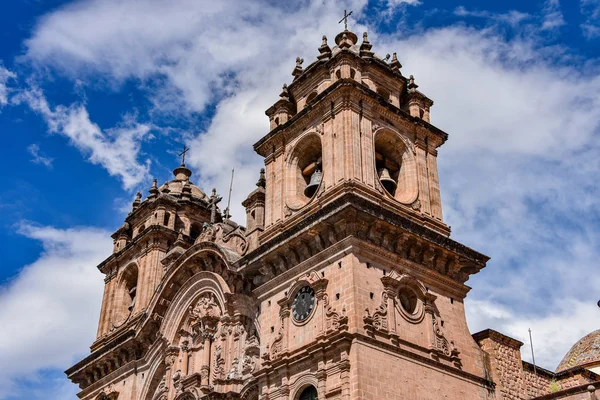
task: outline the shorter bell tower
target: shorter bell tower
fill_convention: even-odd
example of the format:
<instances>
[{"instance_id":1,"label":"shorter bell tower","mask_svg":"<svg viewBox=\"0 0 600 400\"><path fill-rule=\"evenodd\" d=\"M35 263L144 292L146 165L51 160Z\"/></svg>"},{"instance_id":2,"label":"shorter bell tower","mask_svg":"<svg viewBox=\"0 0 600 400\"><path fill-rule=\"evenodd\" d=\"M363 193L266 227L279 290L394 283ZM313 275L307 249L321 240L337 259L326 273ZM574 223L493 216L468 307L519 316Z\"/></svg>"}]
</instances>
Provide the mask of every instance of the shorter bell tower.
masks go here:
<instances>
[{"instance_id":1,"label":"shorter bell tower","mask_svg":"<svg viewBox=\"0 0 600 400\"><path fill-rule=\"evenodd\" d=\"M165 183L159 187L155 178L146 199L142 201L142 195L138 191L133 202L131 211L126 218L124 223L112 236L114 243L114 254L102 263L99 268L105 275L105 286L97 340L93 347L100 345L114 333L128 326L133 326L137 320L144 312L163 275L164 259L175 244L184 249L200 235L204 224L211 222L211 214L214 197L209 197L190 181L192 172L183 164L173 171L174 179ZM216 214L220 221L221 215L218 211Z\"/></svg>"}]
</instances>

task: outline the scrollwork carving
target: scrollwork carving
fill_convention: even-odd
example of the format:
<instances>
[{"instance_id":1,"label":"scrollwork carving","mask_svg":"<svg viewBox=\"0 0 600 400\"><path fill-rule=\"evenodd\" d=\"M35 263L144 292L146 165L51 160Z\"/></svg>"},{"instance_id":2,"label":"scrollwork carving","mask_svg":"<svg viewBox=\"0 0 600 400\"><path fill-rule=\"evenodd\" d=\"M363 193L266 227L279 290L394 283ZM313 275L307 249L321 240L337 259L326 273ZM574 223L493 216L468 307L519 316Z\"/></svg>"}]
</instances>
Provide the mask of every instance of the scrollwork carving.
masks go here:
<instances>
[{"instance_id":1,"label":"scrollwork carving","mask_svg":"<svg viewBox=\"0 0 600 400\"><path fill-rule=\"evenodd\" d=\"M365 328L369 334L373 334L375 330L380 331L387 332L389 328L388 321L388 294L384 291L382 294L382 300L380 304L371 316L368 307L365 311L365 315L363 319L365 324Z\"/></svg>"},{"instance_id":2,"label":"scrollwork carving","mask_svg":"<svg viewBox=\"0 0 600 400\"><path fill-rule=\"evenodd\" d=\"M342 307L341 312L337 312L332 306L329 302L329 297L326 292L323 296L324 307L325 317L325 332L335 331L342 329L347 328L348 320L346 313L345 307Z\"/></svg>"}]
</instances>

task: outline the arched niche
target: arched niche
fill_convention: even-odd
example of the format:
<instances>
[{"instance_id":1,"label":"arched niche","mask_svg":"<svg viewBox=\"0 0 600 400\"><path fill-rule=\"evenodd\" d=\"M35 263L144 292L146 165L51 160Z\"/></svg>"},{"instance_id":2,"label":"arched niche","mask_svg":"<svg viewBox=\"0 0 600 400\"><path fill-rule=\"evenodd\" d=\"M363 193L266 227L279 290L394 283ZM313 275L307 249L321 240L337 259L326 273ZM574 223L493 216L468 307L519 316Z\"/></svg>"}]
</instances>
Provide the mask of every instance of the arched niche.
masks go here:
<instances>
[{"instance_id":1,"label":"arched niche","mask_svg":"<svg viewBox=\"0 0 600 400\"><path fill-rule=\"evenodd\" d=\"M299 139L291 151L286 161L285 183L286 187L286 205L292 210L298 210L306 205L315 197L322 182L322 145L320 136L314 132L306 135ZM319 184L309 193L305 191L313 176L317 171L321 171L321 179Z\"/></svg>"},{"instance_id":2,"label":"arched niche","mask_svg":"<svg viewBox=\"0 0 600 400\"><path fill-rule=\"evenodd\" d=\"M387 128L382 128L375 132L374 138L375 158L375 166L376 177L380 178L384 168L388 170L390 178L396 183L394 188L383 186L378 178L377 180L386 194L403 204L411 204L418 198L418 182L416 162L412 144L407 139L397 132Z\"/></svg>"}]
</instances>

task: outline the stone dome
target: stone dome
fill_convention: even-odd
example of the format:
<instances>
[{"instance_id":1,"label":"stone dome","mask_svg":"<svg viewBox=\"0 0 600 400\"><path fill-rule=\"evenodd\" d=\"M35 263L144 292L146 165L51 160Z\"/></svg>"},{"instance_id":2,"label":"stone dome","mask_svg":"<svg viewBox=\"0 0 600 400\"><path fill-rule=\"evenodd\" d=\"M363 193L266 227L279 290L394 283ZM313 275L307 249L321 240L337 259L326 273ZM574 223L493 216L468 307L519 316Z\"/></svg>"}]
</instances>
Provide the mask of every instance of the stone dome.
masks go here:
<instances>
[{"instance_id":1,"label":"stone dome","mask_svg":"<svg viewBox=\"0 0 600 400\"><path fill-rule=\"evenodd\" d=\"M173 174L175 175L175 179L168 182L160 186L158 189L160 193L164 193L166 188L168 190L168 194L175 197L181 197L183 188L186 184L191 190L191 197L205 201L208 201L209 197L197 186L190 182L189 179L191 175L191 171L183 165L181 167L174 169Z\"/></svg>"},{"instance_id":2,"label":"stone dome","mask_svg":"<svg viewBox=\"0 0 600 400\"><path fill-rule=\"evenodd\" d=\"M560 372L575 367L584 367L588 369L600 366L600 330L596 330L579 340L567 353L557 367L556 372Z\"/></svg>"}]
</instances>

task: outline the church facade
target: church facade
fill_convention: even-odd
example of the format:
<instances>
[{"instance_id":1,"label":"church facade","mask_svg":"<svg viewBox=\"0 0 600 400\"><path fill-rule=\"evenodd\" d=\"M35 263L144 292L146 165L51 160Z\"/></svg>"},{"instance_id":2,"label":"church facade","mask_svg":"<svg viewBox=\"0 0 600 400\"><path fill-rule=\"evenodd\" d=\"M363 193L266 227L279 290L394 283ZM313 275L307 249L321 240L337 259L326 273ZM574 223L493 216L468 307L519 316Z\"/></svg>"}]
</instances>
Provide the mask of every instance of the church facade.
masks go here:
<instances>
[{"instance_id":1,"label":"church facade","mask_svg":"<svg viewBox=\"0 0 600 400\"><path fill-rule=\"evenodd\" d=\"M277 400L340 399L595 399L598 375L577 364L555 373L521 362L519 341L490 330L471 335L465 319L464 300L470 288L464 283L487 264L488 257L451 239L449 227L443 221L436 156L449 135L430 123L431 100L419 90L413 77L404 77L397 56L381 58L374 54L366 32L360 41L352 31L342 31L331 48L324 36L316 61L304 68L302 59L297 59L291 84L284 86L279 99L267 111L271 131L253 146L265 160L254 191L245 199L246 223L242 227L220 212L216 191L208 195L190 181L192 172L183 165L174 171L174 179L159 186L155 180L145 200L138 194L123 226L114 233L114 253L98 266L106 279L97 336L89 355L65 372L80 389L81 400L182 400L215 399Z\"/></svg>"}]
</instances>

